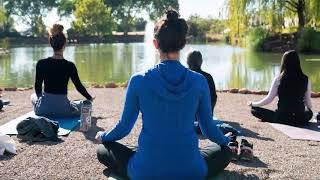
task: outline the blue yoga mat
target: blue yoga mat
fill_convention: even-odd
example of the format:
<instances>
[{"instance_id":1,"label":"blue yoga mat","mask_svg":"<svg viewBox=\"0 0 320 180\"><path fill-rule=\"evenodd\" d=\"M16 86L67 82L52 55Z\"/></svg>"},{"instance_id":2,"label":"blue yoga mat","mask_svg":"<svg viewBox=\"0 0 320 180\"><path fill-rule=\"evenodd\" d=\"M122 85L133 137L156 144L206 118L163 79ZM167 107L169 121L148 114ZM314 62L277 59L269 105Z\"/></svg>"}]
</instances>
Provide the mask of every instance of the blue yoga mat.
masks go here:
<instances>
[{"instance_id":1,"label":"blue yoga mat","mask_svg":"<svg viewBox=\"0 0 320 180\"><path fill-rule=\"evenodd\" d=\"M65 136L67 135L80 124L80 117L75 117L77 118L66 118L50 119L59 123L59 127L58 134L60 136ZM16 129L17 124L29 117L37 117L33 111L32 111L9 122L1 126L0 127L0 133L8 135L17 135L18 133Z\"/></svg>"}]
</instances>

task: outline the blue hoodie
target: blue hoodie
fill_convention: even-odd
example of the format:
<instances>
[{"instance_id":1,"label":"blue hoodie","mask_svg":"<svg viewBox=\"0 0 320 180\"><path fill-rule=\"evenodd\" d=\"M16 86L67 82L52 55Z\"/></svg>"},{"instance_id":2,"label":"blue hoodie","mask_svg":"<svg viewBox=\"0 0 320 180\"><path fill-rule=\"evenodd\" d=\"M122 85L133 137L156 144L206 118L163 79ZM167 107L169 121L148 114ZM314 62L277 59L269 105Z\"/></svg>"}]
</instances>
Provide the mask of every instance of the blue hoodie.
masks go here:
<instances>
[{"instance_id":1,"label":"blue hoodie","mask_svg":"<svg viewBox=\"0 0 320 180\"><path fill-rule=\"evenodd\" d=\"M129 134L137 119L139 112L142 112L142 121L143 127L138 142L138 150L129 161L128 168L128 175L132 180L157 179L190 179L194 180L205 179L208 170L205 160L201 155L198 146L198 138L194 129L195 114L197 115L200 126L203 133L208 139L221 145L225 145L229 142L229 138L225 137L217 127L215 122L212 117L209 88L206 80L203 76L184 67L179 61L168 60L162 62L146 72L134 74L129 81L123 113L121 119L114 129L101 135L103 142L120 140Z\"/></svg>"}]
</instances>

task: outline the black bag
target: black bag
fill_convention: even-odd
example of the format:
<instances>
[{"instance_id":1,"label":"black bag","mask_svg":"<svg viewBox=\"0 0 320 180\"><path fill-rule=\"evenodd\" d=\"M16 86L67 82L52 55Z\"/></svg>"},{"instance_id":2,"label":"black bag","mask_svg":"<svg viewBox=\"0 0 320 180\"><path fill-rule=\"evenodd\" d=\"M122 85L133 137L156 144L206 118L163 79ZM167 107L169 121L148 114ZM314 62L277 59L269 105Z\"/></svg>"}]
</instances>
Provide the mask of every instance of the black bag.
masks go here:
<instances>
[{"instance_id":1,"label":"black bag","mask_svg":"<svg viewBox=\"0 0 320 180\"><path fill-rule=\"evenodd\" d=\"M30 117L22 121L17 125L18 137L22 139L22 140L38 142L45 141L59 141L59 139L57 136L58 131L59 127L58 123L43 117L37 118L32 118Z\"/></svg>"}]
</instances>

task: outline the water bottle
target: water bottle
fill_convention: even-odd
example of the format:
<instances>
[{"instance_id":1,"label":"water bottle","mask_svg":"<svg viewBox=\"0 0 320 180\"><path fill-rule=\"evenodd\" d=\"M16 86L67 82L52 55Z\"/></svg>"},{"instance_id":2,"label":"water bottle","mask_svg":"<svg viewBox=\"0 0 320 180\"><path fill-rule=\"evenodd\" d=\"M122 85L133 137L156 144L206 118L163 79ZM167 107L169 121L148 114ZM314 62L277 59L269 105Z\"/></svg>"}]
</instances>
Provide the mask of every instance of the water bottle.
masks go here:
<instances>
[{"instance_id":1,"label":"water bottle","mask_svg":"<svg viewBox=\"0 0 320 180\"><path fill-rule=\"evenodd\" d=\"M80 121L80 131L85 132L87 132L91 127L91 120L92 106L92 102L88 100L86 100L82 102L81 112Z\"/></svg>"}]
</instances>

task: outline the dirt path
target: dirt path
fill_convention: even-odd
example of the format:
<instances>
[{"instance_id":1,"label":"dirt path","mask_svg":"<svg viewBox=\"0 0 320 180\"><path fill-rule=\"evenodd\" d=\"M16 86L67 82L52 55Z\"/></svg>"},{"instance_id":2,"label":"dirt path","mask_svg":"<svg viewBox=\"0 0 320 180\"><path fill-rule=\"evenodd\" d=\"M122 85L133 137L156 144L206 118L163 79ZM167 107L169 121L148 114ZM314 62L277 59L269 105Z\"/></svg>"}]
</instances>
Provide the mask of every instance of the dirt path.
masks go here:
<instances>
[{"instance_id":1,"label":"dirt path","mask_svg":"<svg viewBox=\"0 0 320 180\"><path fill-rule=\"evenodd\" d=\"M68 137L64 137L62 143L40 143L30 144L23 142L19 142L15 136L19 155L0 158L0 179L107 179L105 167L99 164L96 158L95 149L96 145L92 142L96 132L102 129L107 130L111 129L118 120L121 114L124 98L125 90L121 88L115 89L89 89L97 98L94 104L94 115L93 127L90 132L86 135L76 131L71 133ZM316 142L289 140L289 138L265 123L258 122L258 120L251 116L247 102L260 99L263 96L219 93L215 113L218 118L224 120L237 127L241 126L249 141L254 144L254 153L256 157L253 162L247 163L242 162L230 164L223 175L225 179L314 179L320 179L319 169L320 149L320 143ZM23 114L32 110L30 102L31 91L24 92L5 92L4 99L10 99L12 105L6 108L4 112L0 112L0 125ZM141 120L139 120L132 131L129 136L122 140L122 142L137 144L137 137L141 128ZM320 99L313 99L314 110L320 110ZM82 98L76 92L72 91L69 96L73 99ZM201 141L201 146L209 142ZM274 108L275 104L269 107Z\"/></svg>"}]
</instances>

